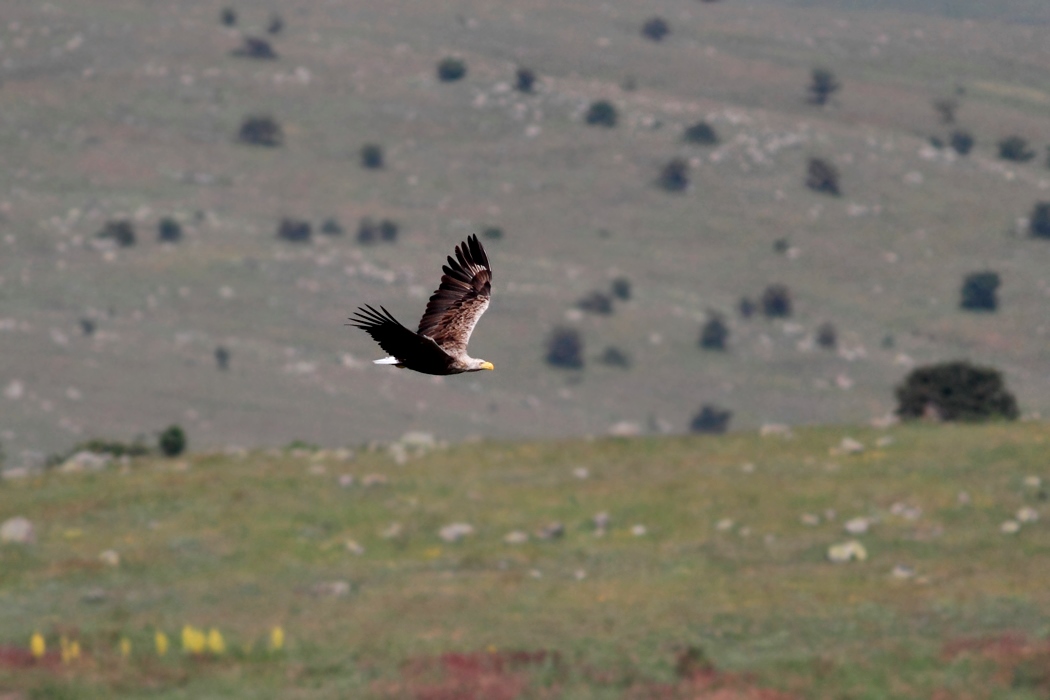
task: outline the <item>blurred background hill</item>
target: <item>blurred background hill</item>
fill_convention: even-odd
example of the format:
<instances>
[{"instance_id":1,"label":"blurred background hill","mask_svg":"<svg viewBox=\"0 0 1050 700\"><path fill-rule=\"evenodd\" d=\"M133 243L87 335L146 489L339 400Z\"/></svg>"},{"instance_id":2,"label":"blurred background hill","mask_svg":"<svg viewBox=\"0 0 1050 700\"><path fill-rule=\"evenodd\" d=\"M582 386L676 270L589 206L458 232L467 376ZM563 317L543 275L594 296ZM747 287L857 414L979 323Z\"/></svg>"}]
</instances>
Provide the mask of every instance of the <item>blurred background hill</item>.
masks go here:
<instances>
[{"instance_id":1,"label":"blurred background hill","mask_svg":"<svg viewBox=\"0 0 1050 700\"><path fill-rule=\"evenodd\" d=\"M6 0L0 17L0 361L0 437L12 465L100 435L126 440L178 422L196 447L284 445L296 439L332 447L426 430L444 439L686 431L703 403L731 414L730 430L770 423L856 423L884 417L894 409L893 388L915 365L964 357L1000 369L1027 415L1050 410L1046 312L1050 242L1038 237L1038 203L1050 200L1050 48L1046 2L781 0L550 2L186 2ZM357 304L381 304L413 328L454 244L480 233L495 269L493 305L472 338L472 354L493 361L498 371L443 380L370 365L381 354L365 334L342 325ZM976 284L994 297L993 306L962 308L964 282L977 272ZM551 356L556 333L580 345ZM833 89L813 91L819 73Z\"/></svg>"}]
</instances>

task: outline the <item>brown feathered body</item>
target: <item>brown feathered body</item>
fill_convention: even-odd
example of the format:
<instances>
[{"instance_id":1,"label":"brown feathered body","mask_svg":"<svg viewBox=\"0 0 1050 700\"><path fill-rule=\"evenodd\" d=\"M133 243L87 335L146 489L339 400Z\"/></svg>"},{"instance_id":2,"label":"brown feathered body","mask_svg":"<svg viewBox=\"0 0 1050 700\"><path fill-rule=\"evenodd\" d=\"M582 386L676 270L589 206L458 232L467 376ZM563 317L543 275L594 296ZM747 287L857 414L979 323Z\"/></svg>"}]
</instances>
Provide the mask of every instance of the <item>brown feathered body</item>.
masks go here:
<instances>
[{"instance_id":1,"label":"brown feathered body","mask_svg":"<svg viewBox=\"0 0 1050 700\"><path fill-rule=\"evenodd\" d=\"M368 305L359 308L348 324L366 330L391 357L374 361L378 364L390 364L427 374L446 375L493 369L492 363L471 357L466 352L469 339L478 321L489 305L492 275L487 255L475 234L455 248L455 257L449 256L438 288L430 298L417 331L413 332L401 324L381 305L379 311Z\"/></svg>"}]
</instances>

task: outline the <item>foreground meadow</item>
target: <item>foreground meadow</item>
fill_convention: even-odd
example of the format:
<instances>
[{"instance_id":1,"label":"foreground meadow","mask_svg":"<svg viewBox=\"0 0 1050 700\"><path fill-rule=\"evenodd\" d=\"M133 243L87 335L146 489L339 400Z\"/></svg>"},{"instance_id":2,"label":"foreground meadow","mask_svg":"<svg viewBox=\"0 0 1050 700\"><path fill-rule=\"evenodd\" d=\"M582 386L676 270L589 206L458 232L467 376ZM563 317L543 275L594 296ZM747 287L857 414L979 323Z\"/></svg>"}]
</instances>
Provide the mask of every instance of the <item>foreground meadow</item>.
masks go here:
<instances>
[{"instance_id":1,"label":"foreground meadow","mask_svg":"<svg viewBox=\"0 0 1050 700\"><path fill-rule=\"evenodd\" d=\"M0 697L13 699L116 697L187 698L518 698L1045 697L1050 687L1046 424L899 427L885 431L837 428L804 429L785 435L427 446L337 452L302 450L194 455L176 460L140 459L103 469L3 481L1 519L23 516L33 523L35 542L0 545ZM851 542L853 561L832 563L828 548Z\"/></svg>"}]
</instances>

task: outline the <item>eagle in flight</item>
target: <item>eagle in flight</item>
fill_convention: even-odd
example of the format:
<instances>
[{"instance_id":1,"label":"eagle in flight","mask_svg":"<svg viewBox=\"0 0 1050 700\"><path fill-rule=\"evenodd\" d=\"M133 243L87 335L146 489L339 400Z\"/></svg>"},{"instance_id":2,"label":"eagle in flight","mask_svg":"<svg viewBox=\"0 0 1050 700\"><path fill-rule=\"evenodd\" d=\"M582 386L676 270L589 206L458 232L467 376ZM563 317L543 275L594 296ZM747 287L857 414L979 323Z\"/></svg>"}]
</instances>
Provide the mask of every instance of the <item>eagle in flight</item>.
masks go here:
<instances>
[{"instance_id":1,"label":"eagle in flight","mask_svg":"<svg viewBox=\"0 0 1050 700\"><path fill-rule=\"evenodd\" d=\"M455 248L455 258L449 256L438 288L430 298L416 333L399 323L382 305L378 311L369 304L358 308L349 325L365 330L390 357L374 360L374 364L388 364L432 375L447 375L494 369L493 363L470 357L466 351L470 336L479 319L489 306L492 274L487 256L475 234Z\"/></svg>"}]
</instances>

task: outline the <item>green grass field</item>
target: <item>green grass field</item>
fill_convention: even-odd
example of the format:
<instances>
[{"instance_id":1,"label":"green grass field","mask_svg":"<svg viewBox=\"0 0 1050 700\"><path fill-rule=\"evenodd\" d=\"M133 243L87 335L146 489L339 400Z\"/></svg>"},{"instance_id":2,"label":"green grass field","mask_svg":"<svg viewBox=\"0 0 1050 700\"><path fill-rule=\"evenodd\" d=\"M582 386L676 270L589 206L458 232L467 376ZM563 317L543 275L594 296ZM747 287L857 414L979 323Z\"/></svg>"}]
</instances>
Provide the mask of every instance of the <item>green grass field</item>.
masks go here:
<instances>
[{"instance_id":1,"label":"green grass field","mask_svg":"<svg viewBox=\"0 0 1050 700\"><path fill-rule=\"evenodd\" d=\"M348 457L330 452L253 451L242 455L198 454L173 460L141 459L100 472L45 475L2 482L3 515L24 515L36 525L36 544L0 546L0 695L6 699L124 697L223 698L1043 698L1050 689L1050 602L1045 423L900 427L885 431L804 428L791 437L744 434L714 438L611 439L539 443L483 442L443 448L397 463L384 448ZM183 625L220 630L228 649L221 655L186 655L178 644ZM828 562L828 547L851 539L866 547L866 561ZM83 645L82 658L63 664L55 657L62 635ZM33 664L25 658L32 633L44 634L51 655ZM438 531L455 522L474 528L458 542L445 542ZM271 653L266 639L276 625L287 635L284 650ZM171 637L172 649L158 659L153 642L157 629ZM561 538L541 540L536 533L556 521L565 527ZM850 535L843 528L857 517L869 519L868 532ZM602 511L610 518L605 534L597 534L593 518ZM865 446L855 454L839 450L846 436ZM514 530L530 535L522 545L503 541ZM117 553L117 565L99 559L106 549ZM1018 533L1000 532L1011 519L1021 524Z\"/></svg>"}]
</instances>

